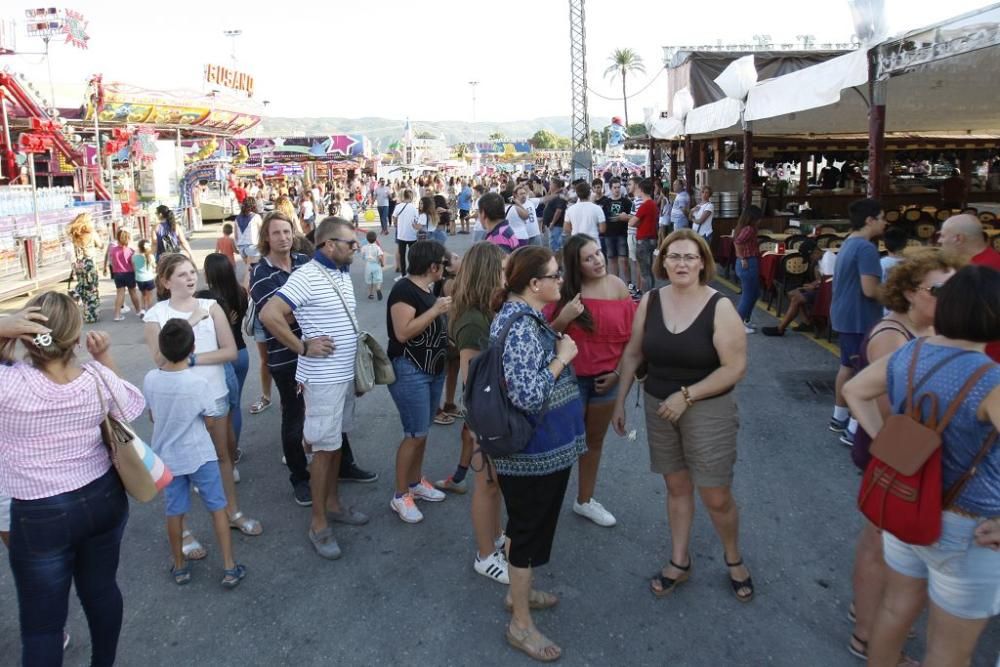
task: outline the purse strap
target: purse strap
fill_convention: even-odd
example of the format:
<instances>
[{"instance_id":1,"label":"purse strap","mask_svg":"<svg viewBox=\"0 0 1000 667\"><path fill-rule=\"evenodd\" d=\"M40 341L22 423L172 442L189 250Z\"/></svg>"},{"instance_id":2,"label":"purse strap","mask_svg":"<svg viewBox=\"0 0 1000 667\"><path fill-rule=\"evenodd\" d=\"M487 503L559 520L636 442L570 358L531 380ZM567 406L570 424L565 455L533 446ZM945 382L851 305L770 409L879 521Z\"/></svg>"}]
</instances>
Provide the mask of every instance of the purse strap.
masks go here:
<instances>
[{"instance_id":1,"label":"purse strap","mask_svg":"<svg viewBox=\"0 0 1000 667\"><path fill-rule=\"evenodd\" d=\"M942 433L968 395L975 386L988 371L996 365L991 361L980 366L967 380L959 392L949 405L936 428L938 435Z\"/></svg>"},{"instance_id":2,"label":"purse strap","mask_svg":"<svg viewBox=\"0 0 1000 667\"><path fill-rule=\"evenodd\" d=\"M993 429L991 433L986 437L979 451L969 466L963 474L948 490L944 497L943 503L943 507L947 509L952 506L966 485L976 473L979 465L996 443L998 436L997 430Z\"/></svg>"},{"instance_id":3,"label":"purse strap","mask_svg":"<svg viewBox=\"0 0 1000 667\"><path fill-rule=\"evenodd\" d=\"M119 410L119 414L125 415L120 404L104 378L100 373L88 365L83 365L83 370L94 377L97 387L97 392L102 410L106 415L110 415L110 407L104 393L101 389L102 385L110 396L115 407Z\"/></svg>"},{"instance_id":4,"label":"purse strap","mask_svg":"<svg viewBox=\"0 0 1000 667\"><path fill-rule=\"evenodd\" d=\"M354 314L346 303L346 300L338 283L330 274L328 269L317 262L317 265L320 270L334 289L350 319L351 323L356 335L361 333L357 323Z\"/></svg>"}]
</instances>

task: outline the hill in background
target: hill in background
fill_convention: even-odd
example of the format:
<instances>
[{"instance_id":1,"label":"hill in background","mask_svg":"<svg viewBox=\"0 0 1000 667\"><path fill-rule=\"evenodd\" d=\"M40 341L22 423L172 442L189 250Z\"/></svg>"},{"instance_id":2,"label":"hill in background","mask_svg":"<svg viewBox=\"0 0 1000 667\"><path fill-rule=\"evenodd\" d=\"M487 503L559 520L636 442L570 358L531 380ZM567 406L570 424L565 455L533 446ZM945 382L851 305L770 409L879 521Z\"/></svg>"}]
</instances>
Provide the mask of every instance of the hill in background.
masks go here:
<instances>
[{"instance_id":1,"label":"hill in background","mask_svg":"<svg viewBox=\"0 0 1000 667\"><path fill-rule=\"evenodd\" d=\"M402 138L405 120L370 117L353 119L336 117L305 118L265 117L261 123L262 133L266 136L310 136L334 134L362 134L367 136L375 147L380 142L383 149ZM421 133L427 133L444 138L448 145L473 141L487 141L492 134L501 133L505 139L518 140L527 139L543 128L563 137L569 137L571 131L570 118L560 116L508 122L479 122L473 123L465 121L411 121L411 127L415 136Z\"/></svg>"}]
</instances>

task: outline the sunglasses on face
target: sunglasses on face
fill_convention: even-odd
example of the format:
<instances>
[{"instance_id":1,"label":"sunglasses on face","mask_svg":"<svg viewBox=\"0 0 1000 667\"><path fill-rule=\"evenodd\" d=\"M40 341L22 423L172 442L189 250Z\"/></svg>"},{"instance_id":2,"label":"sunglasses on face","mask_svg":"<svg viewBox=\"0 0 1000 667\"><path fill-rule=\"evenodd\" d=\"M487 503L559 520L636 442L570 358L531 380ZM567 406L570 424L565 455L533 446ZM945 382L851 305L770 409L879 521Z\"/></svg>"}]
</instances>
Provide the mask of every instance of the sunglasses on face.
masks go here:
<instances>
[{"instance_id":1,"label":"sunglasses on face","mask_svg":"<svg viewBox=\"0 0 1000 667\"><path fill-rule=\"evenodd\" d=\"M348 245L348 247L352 249L359 248L360 246L359 242L354 239L349 240L343 239L331 238L318 245L322 246L328 243L342 243Z\"/></svg>"},{"instance_id":2,"label":"sunglasses on face","mask_svg":"<svg viewBox=\"0 0 1000 667\"><path fill-rule=\"evenodd\" d=\"M922 286L917 289L923 290L928 292L932 297L937 298L945 284L941 283L938 283L927 287Z\"/></svg>"}]
</instances>

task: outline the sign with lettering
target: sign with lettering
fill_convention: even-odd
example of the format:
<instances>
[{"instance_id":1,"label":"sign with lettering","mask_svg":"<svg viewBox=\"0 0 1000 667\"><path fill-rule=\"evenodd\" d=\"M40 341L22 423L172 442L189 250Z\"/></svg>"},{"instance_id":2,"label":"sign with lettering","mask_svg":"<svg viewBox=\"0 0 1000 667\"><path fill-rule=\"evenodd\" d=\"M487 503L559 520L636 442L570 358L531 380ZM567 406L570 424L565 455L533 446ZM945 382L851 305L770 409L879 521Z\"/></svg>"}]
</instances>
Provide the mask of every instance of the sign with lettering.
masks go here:
<instances>
[{"instance_id":1,"label":"sign with lettering","mask_svg":"<svg viewBox=\"0 0 1000 667\"><path fill-rule=\"evenodd\" d=\"M254 80L251 75L241 72L235 71L220 65L214 65L210 64L205 66L205 78L206 82L220 85L235 90L246 93L248 97L252 97L254 92Z\"/></svg>"}]
</instances>

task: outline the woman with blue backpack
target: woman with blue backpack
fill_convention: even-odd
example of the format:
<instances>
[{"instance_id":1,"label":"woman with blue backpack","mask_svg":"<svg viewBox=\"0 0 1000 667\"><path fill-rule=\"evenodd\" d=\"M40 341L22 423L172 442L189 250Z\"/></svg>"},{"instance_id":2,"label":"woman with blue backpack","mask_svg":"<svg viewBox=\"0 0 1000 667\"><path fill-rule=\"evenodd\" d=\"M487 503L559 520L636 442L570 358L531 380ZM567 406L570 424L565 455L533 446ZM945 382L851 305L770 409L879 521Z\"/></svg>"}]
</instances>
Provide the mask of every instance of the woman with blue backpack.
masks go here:
<instances>
[{"instance_id":1,"label":"woman with blue backpack","mask_svg":"<svg viewBox=\"0 0 1000 667\"><path fill-rule=\"evenodd\" d=\"M491 457L507 510L508 564L510 591L505 605L513 614L505 635L508 643L538 661L553 661L561 657L561 649L535 627L530 609L547 609L559 603L556 595L532 589L532 569L547 563L572 466L586 450L583 408L571 364L578 350L571 338L553 331L541 313L545 306L559 301L562 276L552 251L541 246L525 246L512 252L505 267L506 284L493 303L500 308L490 328L491 345L501 345L503 376L510 405L526 414L533 428L528 444L515 453Z\"/></svg>"}]
</instances>

